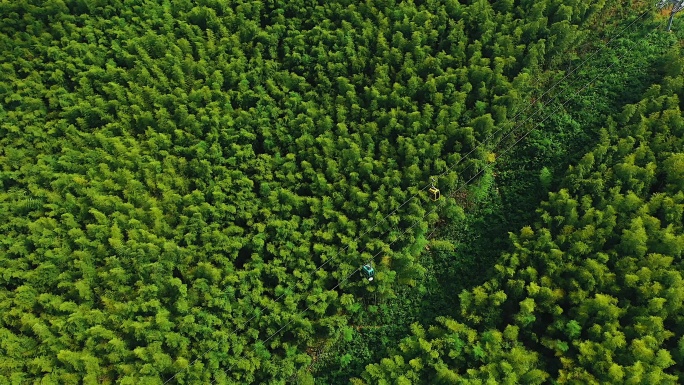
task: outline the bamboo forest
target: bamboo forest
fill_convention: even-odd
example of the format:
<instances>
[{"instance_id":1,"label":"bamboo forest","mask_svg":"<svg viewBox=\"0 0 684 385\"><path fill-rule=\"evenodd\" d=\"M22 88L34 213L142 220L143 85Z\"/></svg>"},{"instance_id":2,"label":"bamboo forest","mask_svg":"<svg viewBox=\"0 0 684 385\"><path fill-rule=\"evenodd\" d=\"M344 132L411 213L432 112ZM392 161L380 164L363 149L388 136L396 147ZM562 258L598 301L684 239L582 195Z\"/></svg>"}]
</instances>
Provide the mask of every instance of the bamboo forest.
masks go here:
<instances>
[{"instance_id":1,"label":"bamboo forest","mask_svg":"<svg viewBox=\"0 0 684 385\"><path fill-rule=\"evenodd\" d=\"M53 384L189 385L296 384L350 385L529 384L684 384L684 14L682 1L599 0L0 0L0 385Z\"/></svg>"}]
</instances>

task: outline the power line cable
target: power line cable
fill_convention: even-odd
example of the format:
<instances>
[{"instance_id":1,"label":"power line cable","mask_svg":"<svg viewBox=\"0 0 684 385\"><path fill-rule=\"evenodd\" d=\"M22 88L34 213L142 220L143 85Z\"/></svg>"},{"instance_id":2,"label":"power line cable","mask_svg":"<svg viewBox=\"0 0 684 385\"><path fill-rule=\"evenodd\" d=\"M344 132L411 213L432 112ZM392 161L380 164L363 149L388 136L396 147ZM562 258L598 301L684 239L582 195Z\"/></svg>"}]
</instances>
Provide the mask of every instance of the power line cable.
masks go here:
<instances>
[{"instance_id":1,"label":"power line cable","mask_svg":"<svg viewBox=\"0 0 684 385\"><path fill-rule=\"evenodd\" d=\"M544 119L528 130L512 144L501 153L499 158L508 152L526 137L532 131L551 117L554 116L572 100L607 71L615 65L619 60L612 63L578 90L556 109L547 115ZM389 247L406 234L410 230L422 221L426 217L444 206L444 199L437 206L425 214L412 225L402 232L400 236L385 247ZM270 340L295 321L294 317L275 332L270 335L265 339L256 342L258 343L265 344ZM486 170L494 166L496 162L487 165L457 189L454 194L465 188L469 183ZM330 290L334 290L362 269L359 267L341 281ZM367 263L373 263L375 258L387 250L379 250ZM294 315L296 317L309 310L314 305L312 304ZM225 373L233 367L232 366L223 372ZM628 54L623 53L620 59ZM214 384L215 380L209 384Z\"/></svg>"},{"instance_id":2,"label":"power line cable","mask_svg":"<svg viewBox=\"0 0 684 385\"><path fill-rule=\"evenodd\" d=\"M603 45L602 47L596 50L587 58L581 63L570 71L561 79L548 89L540 96L536 99L542 100L541 99L560 84L592 58L599 52L603 50L614 40L621 35L623 31L632 26L635 22L639 20L649 13L650 9L641 14L640 16L623 28ZM481 145L501 131L501 127L487 137L481 142L467 153L465 155L462 160L476 150ZM526 108L518 112L511 120L514 120L524 112L534 105L534 103L530 103ZM447 167L447 170L437 176L441 177L451 170L451 168L459 164L461 160L460 160L451 166ZM514 131L528 120L530 119L524 121L508 132ZM539 78L535 84L539 82ZM503 140L507 135L502 138ZM554 98L550 100L556 99Z\"/></svg>"},{"instance_id":3,"label":"power line cable","mask_svg":"<svg viewBox=\"0 0 684 385\"><path fill-rule=\"evenodd\" d=\"M357 237L340 251L329 258L316 268L312 273L313 274L320 270L331 261L348 249L353 241L358 241L374 229L402 207L417 197L422 192L431 186L430 183L419 190L401 204L380 220L375 222L373 226ZM599 52L603 50L624 31L651 11L649 9L641 14L641 15L624 27L607 42L603 46L596 50L587 58L581 63L570 71L560 80L550 87L537 99L541 99L547 94L581 67ZM489 135L453 164L448 166L446 170L436 177L442 177L463 161L468 159L468 156L485 144L504 128L500 127L493 133ZM495 146L499 144L507 137L539 112L540 110L513 128L509 130L507 134L500 139ZM266 307L260 307L245 323L245 327L261 313ZM186 367L190 367L200 360L200 359L215 348L209 348ZM517 113L511 120L514 120L535 104L531 103ZM163 383L165 385L186 369L181 369ZM287 295L289 290L285 289L284 292L273 301L275 303ZM489 167L485 167L468 180L468 183ZM544 107L557 98L557 95L542 106ZM390 228L379 234L380 237L392 229ZM538 84L541 80L539 77L532 86ZM358 252L361 254L366 250L368 246ZM238 332L239 327L236 327L232 333ZM459 188L454 194L461 190ZM397 241L395 239L390 245ZM354 273L361 269L359 267ZM467 170L470 165L463 170ZM529 134L529 130L525 135ZM514 143L519 143L519 140Z\"/></svg>"}]
</instances>

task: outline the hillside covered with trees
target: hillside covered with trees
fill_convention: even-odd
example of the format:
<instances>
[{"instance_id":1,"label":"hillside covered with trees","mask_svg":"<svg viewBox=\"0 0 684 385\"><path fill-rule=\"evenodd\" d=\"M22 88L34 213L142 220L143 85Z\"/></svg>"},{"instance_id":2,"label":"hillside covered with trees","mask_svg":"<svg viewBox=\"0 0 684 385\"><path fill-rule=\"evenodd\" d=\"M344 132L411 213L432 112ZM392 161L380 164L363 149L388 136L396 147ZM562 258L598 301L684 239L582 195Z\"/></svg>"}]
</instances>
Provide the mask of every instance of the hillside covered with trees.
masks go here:
<instances>
[{"instance_id":1,"label":"hillside covered with trees","mask_svg":"<svg viewBox=\"0 0 684 385\"><path fill-rule=\"evenodd\" d=\"M414 384L582 382L677 383L684 375L684 326L682 266L684 194L681 35L658 31L662 16L645 2L560 0L434 1L271 1L21 0L0 2L0 184L0 384L248 384L253 383ZM371 283L359 276L359 266L372 262L378 274ZM427 190L433 176L443 195L434 203ZM588 84L599 85L592 91L563 102Z\"/></svg>"}]
</instances>

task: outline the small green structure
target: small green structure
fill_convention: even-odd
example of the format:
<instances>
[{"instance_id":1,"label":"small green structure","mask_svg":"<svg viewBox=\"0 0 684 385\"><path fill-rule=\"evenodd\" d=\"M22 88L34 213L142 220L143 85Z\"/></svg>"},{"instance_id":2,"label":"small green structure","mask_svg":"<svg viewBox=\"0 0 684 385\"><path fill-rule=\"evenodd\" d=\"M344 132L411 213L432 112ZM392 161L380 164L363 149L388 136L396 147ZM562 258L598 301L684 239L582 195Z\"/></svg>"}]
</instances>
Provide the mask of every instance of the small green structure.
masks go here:
<instances>
[{"instance_id":1,"label":"small green structure","mask_svg":"<svg viewBox=\"0 0 684 385\"><path fill-rule=\"evenodd\" d=\"M375 273L375 271L371 265L369 264L367 264L362 267L362 273L368 280L369 281L373 281Z\"/></svg>"}]
</instances>

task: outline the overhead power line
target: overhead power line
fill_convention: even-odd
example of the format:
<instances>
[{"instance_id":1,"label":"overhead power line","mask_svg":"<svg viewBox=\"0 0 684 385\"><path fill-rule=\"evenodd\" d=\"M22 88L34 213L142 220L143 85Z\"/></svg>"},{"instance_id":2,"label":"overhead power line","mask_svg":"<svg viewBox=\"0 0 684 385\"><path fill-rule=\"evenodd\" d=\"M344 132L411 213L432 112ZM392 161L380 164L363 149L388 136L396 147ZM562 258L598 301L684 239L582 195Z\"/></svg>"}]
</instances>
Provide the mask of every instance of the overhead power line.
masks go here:
<instances>
[{"instance_id":1,"label":"overhead power line","mask_svg":"<svg viewBox=\"0 0 684 385\"><path fill-rule=\"evenodd\" d=\"M578 90L556 109L550 113L541 121L534 126L507 148L498 156L500 157L509 151L525 138L532 131L551 117L554 116L569 103L572 99L594 83L600 77L617 63L622 61L618 60L612 63L591 80L586 83L583 87ZM441 199L435 208L423 215L420 219L416 221L409 227L404 230L399 237L387 245L389 247L406 234L410 230L422 222L423 219L433 213L442 209L445 201ZM296 320L295 318L309 310L315 304L311 304L304 309L295 314L292 319L266 338L257 342L264 345ZM484 171L494 166L496 162L487 165L453 193L455 193L461 190ZM330 290L334 290L360 271L361 267L359 267L348 275ZM366 263L371 263L381 254L387 250L381 250L372 256ZM622 59L628 52L624 52L618 59ZM224 371L224 373L229 371L232 366ZM216 379L211 382L212 385Z\"/></svg>"},{"instance_id":2,"label":"overhead power line","mask_svg":"<svg viewBox=\"0 0 684 385\"><path fill-rule=\"evenodd\" d=\"M565 76L551 87L546 90L538 99L542 98L564 81L598 53L607 48L611 42L621 36L623 32L640 20L652 10L649 9L623 28L581 63L565 74ZM429 188L432 184L427 184L402 203L363 233L353 240L358 241L373 230L381 223L394 214L401 208L416 198L424 191ZM490 139L503 130L503 128L499 128L488 136L457 161L436 177L442 177L463 161L476 150L487 143ZM533 130L566 105L572 99L568 98L561 106L548 115L540 122L528 131L505 150L496 157L499 158L504 154L509 151L523 139ZM429 215L441 209L444 204L445 200L440 200L436 207L432 210L424 215L412 225L404 230L396 239L388 244L387 247L391 246ZM313 304L311 304L305 309L296 313L292 319L275 332L270 335L265 339L257 342L264 344L273 338L288 326L295 321L296 316L309 310ZM351 242L341 250L318 266L313 272L314 274L348 249L353 242ZM541 111L541 107L535 113L513 128L508 130L507 134L498 141L495 146L499 145L502 141L514 132L525 123ZM459 192L483 172L493 166L496 162L486 165L453 193ZM573 98L597 79L602 74L613 66L615 62L573 94ZM334 286L331 290L337 289L338 287L360 271L361 267L359 267ZM260 306L254 313L244 324L245 328L257 317L264 308ZM189 368L203 357L215 348L210 348L200 355L187 366ZM513 121L535 104L531 103L522 110L517 113L512 119ZM166 384L173 380L175 377L186 369L181 369L163 383ZM288 290L285 290L282 294L273 301L277 302L288 294ZM369 262L373 261L375 258L385 250L381 250L372 256ZM557 98L557 96L543 103L542 107L547 105ZM381 236L392 229L388 229L379 234ZM533 87L542 80L537 79L533 85ZM239 327L236 327L232 333L236 333ZM224 371L224 373L229 371L233 365ZM358 253L363 253L367 246ZM684 0L680 1L684 4ZM212 383L216 381L215 378Z\"/></svg>"}]
</instances>

